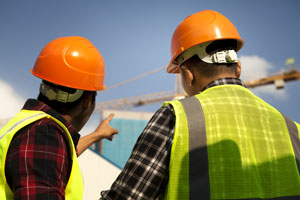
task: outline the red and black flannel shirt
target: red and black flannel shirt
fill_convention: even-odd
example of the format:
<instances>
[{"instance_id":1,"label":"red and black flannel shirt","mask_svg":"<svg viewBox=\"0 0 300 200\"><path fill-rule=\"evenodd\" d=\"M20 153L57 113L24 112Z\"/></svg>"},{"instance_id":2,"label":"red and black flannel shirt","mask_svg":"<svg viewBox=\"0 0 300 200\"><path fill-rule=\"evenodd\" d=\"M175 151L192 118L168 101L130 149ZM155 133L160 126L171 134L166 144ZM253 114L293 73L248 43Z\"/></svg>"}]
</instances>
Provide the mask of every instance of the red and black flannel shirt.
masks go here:
<instances>
[{"instance_id":1,"label":"red and black flannel shirt","mask_svg":"<svg viewBox=\"0 0 300 200\"><path fill-rule=\"evenodd\" d=\"M60 200L65 199L65 188L68 181L72 163L69 145L69 141L66 134L62 128L52 120L47 118L43 118L25 127L17 132L12 141L9 148L6 160L5 172L8 183L14 194L14 199L18 200L28 199L33 200L47 199L50 200ZM38 110L46 113L61 121L68 129L72 137L74 145L77 146L80 136L73 126L54 110L45 104L36 100L30 99L25 104L23 109L30 110Z\"/></svg>"}]
</instances>

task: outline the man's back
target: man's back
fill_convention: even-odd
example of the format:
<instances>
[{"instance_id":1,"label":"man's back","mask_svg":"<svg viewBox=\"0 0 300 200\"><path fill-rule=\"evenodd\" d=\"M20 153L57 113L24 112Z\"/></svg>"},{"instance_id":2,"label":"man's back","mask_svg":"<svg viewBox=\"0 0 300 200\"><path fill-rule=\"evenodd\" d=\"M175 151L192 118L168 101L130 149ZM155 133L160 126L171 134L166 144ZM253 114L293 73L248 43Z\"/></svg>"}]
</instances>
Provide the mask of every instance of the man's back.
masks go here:
<instances>
[{"instance_id":1,"label":"man's back","mask_svg":"<svg viewBox=\"0 0 300 200\"><path fill-rule=\"evenodd\" d=\"M203 112L205 131L195 131L189 130L189 137L197 138L192 134L202 134L206 140L206 144L198 147L185 153L181 153L187 149L176 138L183 138L184 130L178 130L174 137L174 142L172 148L173 154L177 157L171 155L170 178L169 188L171 184L181 183L185 180L190 184L191 196L193 188L200 194L200 188L194 187L191 181L198 175L198 181L209 189L211 199L235 199L258 198L270 198L286 196L300 195L300 178L294 151L300 142L298 133L289 131L290 127L286 125L285 119L281 113L254 95L247 89L241 86L235 85L224 85L210 88L195 96L200 101ZM178 174L178 180L172 180L172 175L173 169L178 168L178 163L180 163ZM208 159L203 161L197 151L202 152L207 152ZM176 113L177 125L182 117ZM289 121L295 130L297 131L296 124ZM175 113L181 109L175 106ZM296 136L294 141L290 135ZM189 181L185 175L189 173ZM198 168L208 170L205 172ZM186 174L184 169L189 171ZM192 107L196 110L196 105ZM178 155L183 156L178 159Z\"/></svg>"}]
</instances>

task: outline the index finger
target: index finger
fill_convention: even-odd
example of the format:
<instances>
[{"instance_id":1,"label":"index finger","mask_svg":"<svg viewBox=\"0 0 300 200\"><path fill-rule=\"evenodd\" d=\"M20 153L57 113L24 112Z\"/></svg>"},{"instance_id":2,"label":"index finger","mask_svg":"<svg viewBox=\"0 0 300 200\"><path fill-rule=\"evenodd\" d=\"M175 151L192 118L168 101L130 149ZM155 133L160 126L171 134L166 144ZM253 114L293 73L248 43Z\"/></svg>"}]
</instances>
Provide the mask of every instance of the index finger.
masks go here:
<instances>
[{"instance_id":1,"label":"index finger","mask_svg":"<svg viewBox=\"0 0 300 200\"><path fill-rule=\"evenodd\" d=\"M110 122L112 118L113 118L115 114L113 113L112 113L104 120L108 120L106 121Z\"/></svg>"}]
</instances>

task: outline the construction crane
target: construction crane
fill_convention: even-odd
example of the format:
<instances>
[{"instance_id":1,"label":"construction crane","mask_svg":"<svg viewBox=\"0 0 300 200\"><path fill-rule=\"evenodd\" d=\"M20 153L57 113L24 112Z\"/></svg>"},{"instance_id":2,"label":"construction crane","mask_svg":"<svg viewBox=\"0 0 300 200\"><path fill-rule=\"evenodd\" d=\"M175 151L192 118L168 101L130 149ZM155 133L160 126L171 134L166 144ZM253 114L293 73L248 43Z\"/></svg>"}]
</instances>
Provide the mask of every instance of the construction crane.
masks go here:
<instances>
[{"instance_id":1,"label":"construction crane","mask_svg":"<svg viewBox=\"0 0 300 200\"><path fill-rule=\"evenodd\" d=\"M181 91L180 83L180 79L178 75L176 75L175 86L175 92L171 91L159 92L144 95L118 99L102 102L97 103L95 110L100 112L105 109L126 110L135 107L142 106L163 101L168 101L173 99L177 99L183 98L186 96L183 91ZM253 88L261 86L275 84L276 89L280 89L284 88L285 82L300 80L300 72L296 69L291 69L291 70L284 72L271 76L266 77L255 80L246 81L245 83L248 88ZM121 85L123 84L118 84Z\"/></svg>"},{"instance_id":2,"label":"construction crane","mask_svg":"<svg viewBox=\"0 0 300 200\"><path fill-rule=\"evenodd\" d=\"M150 94L119 99L102 102L98 102L96 105L95 112L99 112L102 119L102 111L107 109L118 110L127 110L134 107L143 106L154 103L176 99L184 98L186 95L182 89L180 85L180 79L179 75L176 75L175 82L175 92L171 91L162 92L158 92ZM247 81L245 83L248 88L253 88L266 85L275 84L276 88L280 89L284 88L284 83L291 81L300 80L300 72L295 69L293 69L286 72L280 73L276 75L271 76L255 80ZM102 141L100 141L95 147L100 154L102 154ZM131 81L125 81L115 85L123 85ZM137 78L134 78L130 80L137 80ZM144 76L147 74L143 74L143 78Z\"/></svg>"},{"instance_id":3,"label":"construction crane","mask_svg":"<svg viewBox=\"0 0 300 200\"><path fill-rule=\"evenodd\" d=\"M124 98L102 102L96 103L95 112L101 112L106 109L121 110L127 110L134 107L142 106L154 103L176 99L184 98L186 95L182 90L180 86L180 80L179 75L176 75L175 84L175 91L166 91L158 92L150 94L143 95ZM275 84L276 88L279 89L285 88L284 87L285 82L295 81L300 80L300 72L295 68L275 75L262 78L255 80L246 81L245 83L248 88L253 88L266 85ZM150 74L155 73L162 70L166 68L166 66L159 68L143 74L135 77L131 79L121 82L110 87L107 89L112 89L144 77ZM0 119L0 127L6 123L7 123L9 119Z\"/></svg>"},{"instance_id":4,"label":"construction crane","mask_svg":"<svg viewBox=\"0 0 300 200\"><path fill-rule=\"evenodd\" d=\"M267 77L251 81L247 81L246 84L248 88L252 88L260 86L270 85L271 84L275 84L276 88L279 89L283 89L284 87L285 82L295 81L296 80L300 80L300 74L296 69L292 69L284 73L283 71L283 73Z\"/></svg>"},{"instance_id":5,"label":"construction crane","mask_svg":"<svg viewBox=\"0 0 300 200\"><path fill-rule=\"evenodd\" d=\"M149 94L143 95L124 98L102 102L97 103L96 106L96 111L100 111L107 109L123 110L127 110L131 108L159 102L171 100L175 98L180 98L185 96L185 95L180 86L180 79L179 75L176 75L175 82L175 92L171 91L172 90L168 91L157 92ZM127 82L122 82L115 85L122 85L129 82L130 81L125 81ZM159 71L166 68L167 67L162 67ZM136 80L136 78L132 78L134 79L129 79L132 80ZM108 89L113 88L114 88L114 86L113 86ZM149 72L152 73L153 71ZM147 74L146 72L144 75Z\"/></svg>"}]
</instances>

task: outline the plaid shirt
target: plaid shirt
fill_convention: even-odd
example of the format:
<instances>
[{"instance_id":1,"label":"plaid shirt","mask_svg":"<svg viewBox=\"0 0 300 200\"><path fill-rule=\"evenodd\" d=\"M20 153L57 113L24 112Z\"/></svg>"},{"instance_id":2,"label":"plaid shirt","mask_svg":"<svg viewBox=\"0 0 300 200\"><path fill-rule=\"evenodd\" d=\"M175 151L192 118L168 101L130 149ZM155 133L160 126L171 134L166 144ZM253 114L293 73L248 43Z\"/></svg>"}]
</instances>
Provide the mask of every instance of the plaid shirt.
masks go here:
<instances>
[{"instance_id":1,"label":"plaid shirt","mask_svg":"<svg viewBox=\"0 0 300 200\"><path fill-rule=\"evenodd\" d=\"M171 105L167 105L162 107L155 113L138 139L131 155L124 168L112 186L110 190L101 192L101 199L105 199L109 200L116 199L120 200L139 199L155 199L165 189L168 182L168 177L169 173L168 169L175 126L175 121L176 119L174 111ZM240 79L228 78L216 80L207 85L201 92L211 87L228 84L240 85L246 87Z\"/></svg>"},{"instance_id":2,"label":"plaid shirt","mask_svg":"<svg viewBox=\"0 0 300 200\"><path fill-rule=\"evenodd\" d=\"M50 200L60 200L65 199L65 194L64 190L68 181L72 163L68 137L62 128L52 120L47 118L43 118L23 128L17 132L12 141L9 148L6 160L5 172L8 183L14 194L14 199L18 200L28 199L33 200L47 199ZM25 104L23 109L30 110L40 110L54 117L62 122L68 129L71 134L75 147L77 144L80 136L71 124L55 111L45 104L36 100L30 99Z\"/></svg>"}]
</instances>

